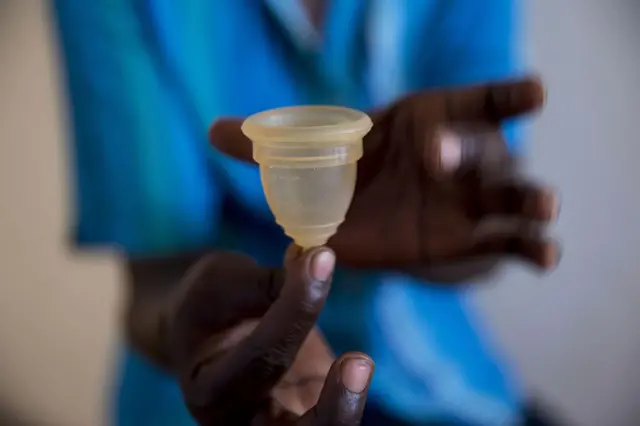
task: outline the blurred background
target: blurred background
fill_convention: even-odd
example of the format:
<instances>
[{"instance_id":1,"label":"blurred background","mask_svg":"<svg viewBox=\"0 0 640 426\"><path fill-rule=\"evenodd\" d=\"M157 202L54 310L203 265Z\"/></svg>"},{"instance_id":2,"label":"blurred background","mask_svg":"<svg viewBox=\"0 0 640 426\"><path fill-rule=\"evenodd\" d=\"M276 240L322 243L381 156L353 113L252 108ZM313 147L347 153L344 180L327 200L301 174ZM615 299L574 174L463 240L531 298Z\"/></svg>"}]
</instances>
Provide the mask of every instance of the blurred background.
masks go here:
<instances>
[{"instance_id":1,"label":"blurred background","mask_svg":"<svg viewBox=\"0 0 640 426\"><path fill-rule=\"evenodd\" d=\"M534 69L546 79L549 91L548 108L533 126L530 168L534 175L561 188L563 209L556 231L565 243L561 267L549 277L539 277L513 267L498 285L480 291L476 300L496 331L498 340L523 374L527 385L558 405L579 426L632 426L640 424L640 261L636 250L640 247L640 198L637 186L640 181L638 127L640 109L640 0L589 0L571 1L537 0L528 2L528 32ZM44 0L0 0L0 416L6 411L9 424L83 426L104 424L112 355L116 351L121 272L111 254L70 254L65 246L68 215L65 143L56 53Z\"/></svg>"}]
</instances>

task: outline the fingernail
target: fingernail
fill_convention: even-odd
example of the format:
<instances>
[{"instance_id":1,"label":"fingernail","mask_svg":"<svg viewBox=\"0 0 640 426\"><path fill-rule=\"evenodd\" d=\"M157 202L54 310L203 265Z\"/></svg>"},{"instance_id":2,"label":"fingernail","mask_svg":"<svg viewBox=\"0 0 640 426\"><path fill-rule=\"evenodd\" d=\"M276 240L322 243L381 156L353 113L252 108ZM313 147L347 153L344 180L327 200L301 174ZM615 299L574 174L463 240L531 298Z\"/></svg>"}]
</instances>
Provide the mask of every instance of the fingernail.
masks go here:
<instances>
[{"instance_id":1,"label":"fingernail","mask_svg":"<svg viewBox=\"0 0 640 426\"><path fill-rule=\"evenodd\" d=\"M544 263L546 269L552 269L558 266L560 258L560 250L557 244L552 244L548 249L545 254Z\"/></svg>"},{"instance_id":2,"label":"fingernail","mask_svg":"<svg viewBox=\"0 0 640 426\"><path fill-rule=\"evenodd\" d=\"M442 171L451 172L457 170L460 166L462 159L462 146L460 137L454 133L449 131L442 131L440 134L440 162Z\"/></svg>"},{"instance_id":3,"label":"fingernail","mask_svg":"<svg viewBox=\"0 0 640 426\"><path fill-rule=\"evenodd\" d=\"M370 361L364 358L348 358L342 362L341 371L341 376L342 384L351 392L359 394L365 390L369 381L372 369L372 365Z\"/></svg>"},{"instance_id":4,"label":"fingernail","mask_svg":"<svg viewBox=\"0 0 640 426\"><path fill-rule=\"evenodd\" d=\"M553 192L549 192L544 196L547 198L546 202L549 207L550 217L550 221L556 221L559 216L560 204L559 197Z\"/></svg>"},{"instance_id":5,"label":"fingernail","mask_svg":"<svg viewBox=\"0 0 640 426\"><path fill-rule=\"evenodd\" d=\"M324 282L328 280L331 276L333 272L335 264L335 256L332 251L327 249L323 249L312 258L310 269L311 276L316 280Z\"/></svg>"},{"instance_id":6,"label":"fingernail","mask_svg":"<svg viewBox=\"0 0 640 426\"><path fill-rule=\"evenodd\" d=\"M559 201L557 196L553 190L545 189L536 197L531 199L529 206L530 211L542 220L553 222L557 219L559 211Z\"/></svg>"}]
</instances>

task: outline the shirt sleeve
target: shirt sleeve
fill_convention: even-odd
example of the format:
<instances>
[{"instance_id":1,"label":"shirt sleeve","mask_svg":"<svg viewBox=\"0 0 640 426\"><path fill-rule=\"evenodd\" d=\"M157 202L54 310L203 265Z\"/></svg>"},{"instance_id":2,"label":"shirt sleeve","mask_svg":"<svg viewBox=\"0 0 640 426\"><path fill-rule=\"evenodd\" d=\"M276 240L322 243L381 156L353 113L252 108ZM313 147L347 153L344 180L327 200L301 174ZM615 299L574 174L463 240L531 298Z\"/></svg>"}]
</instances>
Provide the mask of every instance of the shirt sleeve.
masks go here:
<instances>
[{"instance_id":1,"label":"shirt sleeve","mask_svg":"<svg viewBox=\"0 0 640 426\"><path fill-rule=\"evenodd\" d=\"M127 0L57 0L52 3L51 10L56 26L67 98L71 158L69 162L74 190L74 237L77 244L118 247L130 254L152 254L201 249L211 244L216 239L222 194L207 161L206 129L176 98L175 92L165 77L162 63L155 57L142 24L143 18L134 5L138 3Z\"/></svg>"}]
</instances>

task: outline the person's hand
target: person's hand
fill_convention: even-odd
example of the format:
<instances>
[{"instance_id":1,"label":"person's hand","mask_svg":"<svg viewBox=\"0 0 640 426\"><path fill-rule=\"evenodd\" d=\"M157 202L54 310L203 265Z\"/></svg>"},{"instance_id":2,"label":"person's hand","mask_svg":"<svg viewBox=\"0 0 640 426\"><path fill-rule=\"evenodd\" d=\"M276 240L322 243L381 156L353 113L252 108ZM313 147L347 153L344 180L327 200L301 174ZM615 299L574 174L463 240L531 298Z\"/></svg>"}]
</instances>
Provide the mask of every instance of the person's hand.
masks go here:
<instances>
[{"instance_id":1,"label":"person's hand","mask_svg":"<svg viewBox=\"0 0 640 426\"><path fill-rule=\"evenodd\" d=\"M552 189L535 185L520 176L498 130L503 121L541 109L544 101L544 89L535 78L452 90L425 91L403 98L387 109L373 114L374 128L364 139L364 155L358 164L358 179L354 198L345 220L329 243L342 263L354 267L399 268L420 273L423 277L441 281L455 281L471 278L492 270L498 260L507 257L517 257L542 270L553 268L557 263L559 250L556 242L544 235L544 226L555 219L559 209L558 200ZM218 120L210 128L210 140L217 149L242 160L252 161L252 143L240 131L241 120Z\"/></svg>"},{"instance_id":2,"label":"person's hand","mask_svg":"<svg viewBox=\"0 0 640 426\"><path fill-rule=\"evenodd\" d=\"M335 260L333 252L326 248L318 248L302 254L289 250L286 270L262 268L246 256L237 253L223 252L206 256L189 271L178 290L168 317L166 334L188 408L200 425L353 426L360 424L369 385L373 370L373 361L362 353L348 353L335 360L314 326L328 294Z\"/></svg>"}]
</instances>

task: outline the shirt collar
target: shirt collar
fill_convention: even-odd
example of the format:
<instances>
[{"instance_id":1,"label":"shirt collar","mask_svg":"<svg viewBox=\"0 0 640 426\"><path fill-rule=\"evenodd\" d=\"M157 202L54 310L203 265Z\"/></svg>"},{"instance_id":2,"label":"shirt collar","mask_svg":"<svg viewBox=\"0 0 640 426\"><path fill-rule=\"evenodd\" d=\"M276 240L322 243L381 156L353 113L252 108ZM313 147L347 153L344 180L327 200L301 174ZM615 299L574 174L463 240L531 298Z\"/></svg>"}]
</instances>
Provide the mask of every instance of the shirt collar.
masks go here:
<instances>
[{"instance_id":1,"label":"shirt collar","mask_svg":"<svg viewBox=\"0 0 640 426\"><path fill-rule=\"evenodd\" d=\"M313 25L299 0L263 0L265 4L288 35L296 46L303 50L319 50L322 43L321 35Z\"/></svg>"}]
</instances>

